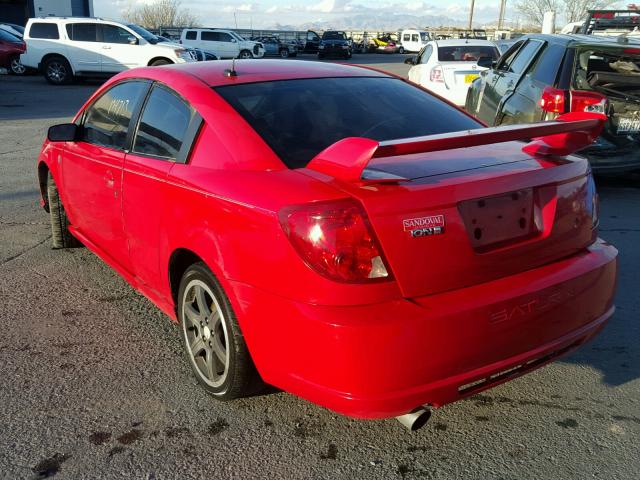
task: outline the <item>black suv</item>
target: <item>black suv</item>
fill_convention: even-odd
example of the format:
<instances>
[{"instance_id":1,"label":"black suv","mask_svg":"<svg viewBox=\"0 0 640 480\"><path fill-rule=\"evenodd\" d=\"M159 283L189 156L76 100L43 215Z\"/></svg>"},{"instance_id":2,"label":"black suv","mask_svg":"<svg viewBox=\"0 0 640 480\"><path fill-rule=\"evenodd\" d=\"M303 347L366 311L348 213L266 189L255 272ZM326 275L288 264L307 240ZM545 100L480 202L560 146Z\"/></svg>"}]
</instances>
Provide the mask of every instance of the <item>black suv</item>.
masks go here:
<instances>
[{"instance_id":1,"label":"black suv","mask_svg":"<svg viewBox=\"0 0 640 480\"><path fill-rule=\"evenodd\" d=\"M318 49L318 58L323 58L326 56L340 56L347 59L351 58L352 54L352 46L351 42L343 31L325 31L322 36Z\"/></svg>"},{"instance_id":2,"label":"black suv","mask_svg":"<svg viewBox=\"0 0 640 480\"><path fill-rule=\"evenodd\" d=\"M640 44L631 40L621 43L616 38L590 35L553 35L533 34L520 38L495 62L474 81L468 92L465 109L489 125L527 123L553 119L559 114L576 111L605 113L609 118L602 133L593 145L580 152L589 159L594 171L598 173L615 173L640 169Z\"/></svg>"}]
</instances>

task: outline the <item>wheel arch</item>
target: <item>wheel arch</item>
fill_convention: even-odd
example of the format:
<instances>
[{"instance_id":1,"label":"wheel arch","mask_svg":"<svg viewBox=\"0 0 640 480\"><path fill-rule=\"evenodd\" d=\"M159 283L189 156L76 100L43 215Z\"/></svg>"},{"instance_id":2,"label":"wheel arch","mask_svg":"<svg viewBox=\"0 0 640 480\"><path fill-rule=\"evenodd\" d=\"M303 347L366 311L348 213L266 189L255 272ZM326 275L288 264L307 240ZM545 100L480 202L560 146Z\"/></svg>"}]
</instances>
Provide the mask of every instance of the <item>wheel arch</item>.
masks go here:
<instances>
[{"instance_id":1,"label":"wheel arch","mask_svg":"<svg viewBox=\"0 0 640 480\"><path fill-rule=\"evenodd\" d=\"M148 61L147 66L150 66L155 62L159 60L163 60L168 62L170 64L174 64L175 62L168 58L163 56L156 56L158 57L154 57Z\"/></svg>"},{"instance_id":2,"label":"wheel arch","mask_svg":"<svg viewBox=\"0 0 640 480\"><path fill-rule=\"evenodd\" d=\"M180 286L180 282L184 274L189 267L194 264L200 262L206 263L200 256L191 250L186 248L177 248L170 256L168 266L168 272L170 292L176 309L178 304L178 293Z\"/></svg>"},{"instance_id":3,"label":"wheel arch","mask_svg":"<svg viewBox=\"0 0 640 480\"><path fill-rule=\"evenodd\" d=\"M49 168L45 161L40 160L38 164L37 170L41 199L41 204L45 211L49 214L49 209L47 192Z\"/></svg>"},{"instance_id":4,"label":"wheel arch","mask_svg":"<svg viewBox=\"0 0 640 480\"><path fill-rule=\"evenodd\" d=\"M49 59L58 57L64 59L69 65L73 74L75 75L75 71L74 66L70 60L63 54L55 52L56 53L48 53L43 56L40 62L41 67L44 71L44 65Z\"/></svg>"}]
</instances>

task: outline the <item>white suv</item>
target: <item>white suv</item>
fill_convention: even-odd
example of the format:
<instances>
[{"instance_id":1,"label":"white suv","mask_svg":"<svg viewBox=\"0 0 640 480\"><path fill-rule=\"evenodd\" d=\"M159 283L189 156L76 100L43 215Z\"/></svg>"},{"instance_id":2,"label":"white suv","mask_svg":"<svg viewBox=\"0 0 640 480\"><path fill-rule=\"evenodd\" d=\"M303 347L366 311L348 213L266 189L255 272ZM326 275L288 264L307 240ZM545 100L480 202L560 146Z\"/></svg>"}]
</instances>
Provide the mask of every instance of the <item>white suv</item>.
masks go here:
<instances>
[{"instance_id":1,"label":"white suv","mask_svg":"<svg viewBox=\"0 0 640 480\"><path fill-rule=\"evenodd\" d=\"M184 45L199 48L213 53L219 58L262 58L265 54L264 46L260 42L250 41L246 40L235 32L231 30L213 29L203 29L187 28L182 31L180 42Z\"/></svg>"},{"instance_id":2,"label":"white suv","mask_svg":"<svg viewBox=\"0 0 640 480\"><path fill-rule=\"evenodd\" d=\"M109 75L128 69L143 66L190 62L195 60L181 45L157 42L157 37L139 26L132 24L125 24L93 18L66 18L48 17L29 19L26 26L24 38L27 48L25 53L21 55L21 63L28 67L36 68L43 72L46 79L53 84L66 84L72 82L75 76L86 76Z\"/></svg>"}]
</instances>

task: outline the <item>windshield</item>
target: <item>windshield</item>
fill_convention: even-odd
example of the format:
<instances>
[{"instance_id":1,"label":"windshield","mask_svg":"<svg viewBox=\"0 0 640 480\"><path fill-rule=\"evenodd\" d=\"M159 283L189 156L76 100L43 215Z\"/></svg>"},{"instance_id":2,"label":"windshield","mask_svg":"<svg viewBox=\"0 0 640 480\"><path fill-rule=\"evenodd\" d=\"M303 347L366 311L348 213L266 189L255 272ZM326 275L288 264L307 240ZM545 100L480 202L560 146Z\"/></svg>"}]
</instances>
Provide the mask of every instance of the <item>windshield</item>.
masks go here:
<instances>
[{"instance_id":1,"label":"windshield","mask_svg":"<svg viewBox=\"0 0 640 480\"><path fill-rule=\"evenodd\" d=\"M438 46L438 61L471 61L476 62L483 57L489 57L493 60L497 60L499 56L499 52L496 47L486 46L463 45L461 46Z\"/></svg>"},{"instance_id":2,"label":"windshield","mask_svg":"<svg viewBox=\"0 0 640 480\"><path fill-rule=\"evenodd\" d=\"M265 82L217 87L216 91L249 123L290 169L306 166L309 161L325 148L346 137L365 137L380 141L480 128L480 124L465 114L428 93L401 80L392 78L348 77L342 78L303 79Z\"/></svg>"},{"instance_id":3,"label":"windshield","mask_svg":"<svg viewBox=\"0 0 640 480\"><path fill-rule=\"evenodd\" d=\"M127 24L128 29L129 28L139 35L144 39L150 43L154 44L158 43L158 39L155 35L143 28L136 24Z\"/></svg>"},{"instance_id":4,"label":"windshield","mask_svg":"<svg viewBox=\"0 0 640 480\"><path fill-rule=\"evenodd\" d=\"M324 32L322 38L324 40L345 40L346 36L344 32L328 31L329 32Z\"/></svg>"},{"instance_id":5,"label":"windshield","mask_svg":"<svg viewBox=\"0 0 640 480\"><path fill-rule=\"evenodd\" d=\"M232 31L229 31L229 32L236 40L241 41L245 41L245 39L236 33Z\"/></svg>"}]
</instances>

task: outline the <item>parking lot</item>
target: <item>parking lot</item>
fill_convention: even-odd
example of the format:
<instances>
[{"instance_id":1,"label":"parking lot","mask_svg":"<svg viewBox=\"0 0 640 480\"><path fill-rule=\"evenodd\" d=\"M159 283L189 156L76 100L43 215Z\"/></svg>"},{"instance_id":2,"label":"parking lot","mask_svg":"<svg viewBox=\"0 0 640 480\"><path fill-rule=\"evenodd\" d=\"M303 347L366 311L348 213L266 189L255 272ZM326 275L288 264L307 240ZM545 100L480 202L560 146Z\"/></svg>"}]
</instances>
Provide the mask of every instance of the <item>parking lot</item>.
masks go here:
<instances>
[{"instance_id":1,"label":"parking lot","mask_svg":"<svg viewBox=\"0 0 640 480\"><path fill-rule=\"evenodd\" d=\"M616 316L596 339L568 357L507 384L435 411L426 427L412 435L394 420L364 421L349 419L282 392L225 403L216 402L198 386L184 358L178 327L86 248L51 251L49 217L39 206L35 161L48 127L68 120L101 82L91 81L53 88L40 76L0 76L0 417L0 478L206 478L270 478L277 479L340 478L363 479L462 478L495 479L637 479L640 471L640 367L638 271L640 267L640 178L598 179L601 204L601 236L620 249ZM353 61L405 75L408 69L400 55L355 55Z\"/></svg>"}]
</instances>

